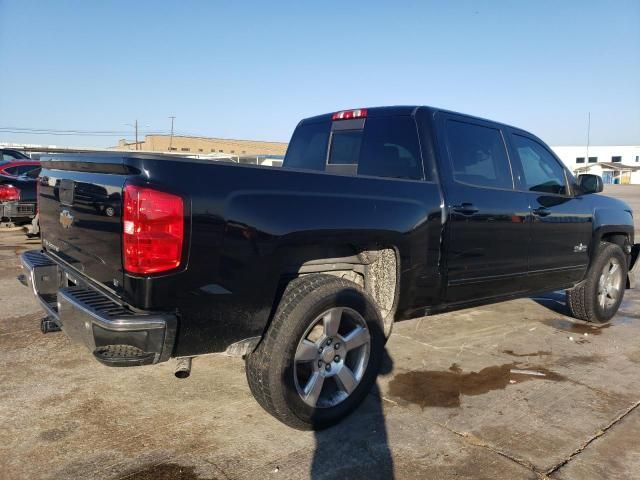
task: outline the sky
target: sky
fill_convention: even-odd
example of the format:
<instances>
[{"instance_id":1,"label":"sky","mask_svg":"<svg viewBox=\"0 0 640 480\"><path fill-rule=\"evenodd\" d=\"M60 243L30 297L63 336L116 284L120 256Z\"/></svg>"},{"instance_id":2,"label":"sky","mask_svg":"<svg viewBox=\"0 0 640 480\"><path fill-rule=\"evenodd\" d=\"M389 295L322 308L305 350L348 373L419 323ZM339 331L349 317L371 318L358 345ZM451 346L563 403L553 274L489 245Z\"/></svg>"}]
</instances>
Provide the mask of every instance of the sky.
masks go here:
<instances>
[{"instance_id":1,"label":"sky","mask_svg":"<svg viewBox=\"0 0 640 480\"><path fill-rule=\"evenodd\" d=\"M133 123L138 120L140 132L169 133L171 116L175 116L175 134L278 141L287 141L300 118L348 108L404 104L431 105L493 119L529 130L551 145L585 145L588 112L591 116L590 141L592 145L640 144L640 0L578 1L331 1L260 2L246 1L81 1L0 0L0 142L21 142L52 145L104 147L117 144L119 138L133 139ZM36 134L32 131L65 131L71 135Z\"/></svg>"}]
</instances>

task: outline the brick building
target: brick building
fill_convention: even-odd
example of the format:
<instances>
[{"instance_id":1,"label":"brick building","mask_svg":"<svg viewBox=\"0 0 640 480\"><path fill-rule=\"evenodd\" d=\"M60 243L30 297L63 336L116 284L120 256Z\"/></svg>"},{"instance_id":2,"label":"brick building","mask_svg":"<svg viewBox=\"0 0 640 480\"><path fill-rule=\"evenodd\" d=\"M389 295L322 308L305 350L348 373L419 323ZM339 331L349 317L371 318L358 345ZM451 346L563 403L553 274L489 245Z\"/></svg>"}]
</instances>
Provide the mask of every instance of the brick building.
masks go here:
<instances>
[{"instance_id":1,"label":"brick building","mask_svg":"<svg viewBox=\"0 0 640 480\"><path fill-rule=\"evenodd\" d=\"M229 154L238 156L247 155L285 155L287 143L249 140L226 139L202 137L159 135L146 135L143 141L129 143L125 140L120 140L117 146L112 148L119 150L137 150L157 152L164 152L173 151L181 153L202 154Z\"/></svg>"}]
</instances>

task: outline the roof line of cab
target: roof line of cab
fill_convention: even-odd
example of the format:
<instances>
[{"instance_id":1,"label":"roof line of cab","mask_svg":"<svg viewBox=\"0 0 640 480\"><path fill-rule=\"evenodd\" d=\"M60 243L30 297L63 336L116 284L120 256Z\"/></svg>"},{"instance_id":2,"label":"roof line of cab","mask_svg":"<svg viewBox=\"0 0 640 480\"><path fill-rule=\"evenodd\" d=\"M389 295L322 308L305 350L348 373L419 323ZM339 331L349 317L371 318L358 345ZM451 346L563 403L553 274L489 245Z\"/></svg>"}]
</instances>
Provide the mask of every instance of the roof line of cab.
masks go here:
<instances>
[{"instance_id":1,"label":"roof line of cab","mask_svg":"<svg viewBox=\"0 0 640 480\"><path fill-rule=\"evenodd\" d=\"M361 107L367 109L367 118L372 117L395 115L414 115L418 109L429 111L431 114L444 113L453 114L458 116L465 117L471 120L477 120L487 122L531 134L520 128L497 121L485 118L441 108L423 105L400 105L397 106ZM327 121L331 121L334 112L304 118L299 124L303 124L318 123Z\"/></svg>"}]
</instances>

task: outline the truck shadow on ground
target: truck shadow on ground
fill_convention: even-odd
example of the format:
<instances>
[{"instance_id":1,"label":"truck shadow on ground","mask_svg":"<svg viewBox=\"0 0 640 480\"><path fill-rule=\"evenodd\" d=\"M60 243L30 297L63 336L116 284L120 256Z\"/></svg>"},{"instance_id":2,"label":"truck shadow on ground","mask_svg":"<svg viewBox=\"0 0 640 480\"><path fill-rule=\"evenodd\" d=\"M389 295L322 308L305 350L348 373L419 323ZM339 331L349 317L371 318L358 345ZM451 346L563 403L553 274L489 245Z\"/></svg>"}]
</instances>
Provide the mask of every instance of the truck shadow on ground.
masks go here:
<instances>
[{"instance_id":1,"label":"truck shadow on ground","mask_svg":"<svg viewBox=\"0 0 640 480\"><path fill-rule=\"evenodd\" d=\"M554 291L539 295L530 298L538 304L564 316L572 316L567 305L565 292L561 291Z\"/></svg>"},{"instance_id":2,"label":"truck shadow on ground","mask_svg":"<svg viewBox=\"0 0 640 480\"><path fill-rule=\"evenodd\" d=\"M380 389L376 384L362 405L348 417L336 426L315 433L315 447L311 467L310 478L314 480L347 479L369 479L374 478L393 479L393 461L389 445ZM393 361L385 349L380 375L390 374L393 369Z\"/></svg>"},{"instance_id":3,"label":"truck shadow on ground","mask_svg":"<svg viewBox=\"0 0 640 480\"><path fill-rule=\"evenodd\" d=\"M629 305L624 299L618 312L610 322L600 324L584 322L573 318L566 301L566 294L560 291L556 291L530 298L540 305L554 312L569 318L570 319L557 318L545 319L541 322L556 329L575 334L599 335L605 330L613 326L630 323L640 318L637 312L628 310L635 308L632 301Z\"/></svg>"}]
</instances>

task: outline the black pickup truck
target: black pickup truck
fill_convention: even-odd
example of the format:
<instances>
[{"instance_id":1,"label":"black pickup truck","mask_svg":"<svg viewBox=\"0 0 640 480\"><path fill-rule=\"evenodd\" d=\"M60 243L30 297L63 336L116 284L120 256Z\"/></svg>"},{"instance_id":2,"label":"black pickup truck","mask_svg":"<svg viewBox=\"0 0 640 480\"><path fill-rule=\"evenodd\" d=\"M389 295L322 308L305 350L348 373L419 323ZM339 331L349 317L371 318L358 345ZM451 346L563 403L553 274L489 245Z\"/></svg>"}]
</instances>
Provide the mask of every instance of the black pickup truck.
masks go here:
<instances>
[{"instance_id":1,"label":"black pickup truck","mask_svg":"<svg viewBox=\"0 0 640 480\"><path fill-rule=\"evenodd\" d=\"M191 357L218 351L245 355L249 386L259 403L276 418L296 428L322 428L344 417L361 402L375 381L386 341L394 321L566 288L568 304L575 318L605 323L616 313L626 288L632 287L638 264L631 209L623 202L600 195L602 180L590 174L575 178L541 140L525 131L499 123L429 107L384 107L344 111L305 119L295 129L282 169L130 152L43 157L39 191L42 250L23 253L24 282L32 288L48 315L42 330L61 328L70 338L85 344L98 361L111 366L147 365L178 358L180 375L187 376Z\"/></svg>"}]
</instances>

